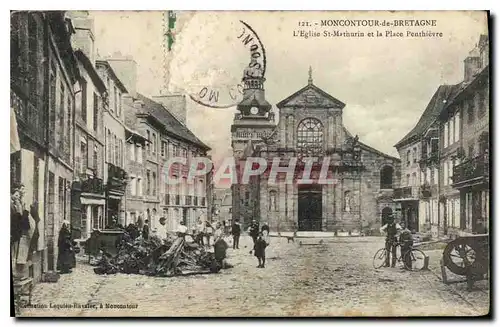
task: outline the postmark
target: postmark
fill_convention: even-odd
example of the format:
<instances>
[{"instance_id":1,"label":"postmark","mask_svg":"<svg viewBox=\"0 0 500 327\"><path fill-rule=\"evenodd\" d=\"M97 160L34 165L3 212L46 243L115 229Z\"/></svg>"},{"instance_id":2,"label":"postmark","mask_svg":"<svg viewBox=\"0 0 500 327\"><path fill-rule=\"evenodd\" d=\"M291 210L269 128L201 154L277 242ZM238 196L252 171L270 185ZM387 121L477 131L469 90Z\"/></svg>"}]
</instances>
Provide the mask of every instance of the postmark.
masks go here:
<instances>
[{"instance_id":1,"label":"postmark","mask_svg":"<svg viewBox=\"0 0 500 327\"><path fill-rule=\"evenodd\" d=\"M242 81L242 77L255 77L254 74L260 74L264 78L266 70L266 54L264 46L254 28L244 21L240 20L238 29L233 30L233 40L246 49L248 57L239 60L244 63L239 71L231 71L220 68L213 68L201 74L197 84L190 87L194 91L188 92L189 96L194 102L207 107L221 109L230 108L235 106L244 99L243 91L244 87ZM252 69L244 69L248 67Z\"/></svg>"}]
</instances>

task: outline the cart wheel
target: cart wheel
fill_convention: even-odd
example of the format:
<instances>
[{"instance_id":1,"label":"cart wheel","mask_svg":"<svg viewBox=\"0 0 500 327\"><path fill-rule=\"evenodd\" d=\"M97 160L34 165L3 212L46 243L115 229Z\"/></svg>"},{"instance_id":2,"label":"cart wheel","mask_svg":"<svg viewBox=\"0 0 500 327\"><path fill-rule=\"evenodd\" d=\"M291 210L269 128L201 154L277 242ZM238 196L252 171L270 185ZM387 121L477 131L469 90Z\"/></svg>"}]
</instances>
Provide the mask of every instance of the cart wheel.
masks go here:
<instances>
[{"instance_id":1,"label":"cart wheel","mask_svg":"<svg viewBox=\"0 0 500 327\"><path fill-rule=\"evenodd\" d=\"M460 238L449 243L444 250L443 255L443 261L445 265L449 270L455 274L463 276L467 275L466 266L466 260L474 269L479 268L481 271L482 265L479 261L480 254L480 250L475 242L470 241L465 238Z\"/></svg>"},{"instance_id":2,"label":"cart wheel","mask_svg":"<svg viewBox=\"0 0 500 327\"><path fill-rule=\"evenodd\" d=\"M373 267L376 269L378 269L382 267L385 263L387 252L385 248L380 248L375 254L373 258Z\"/></svg>"}]
</instances>

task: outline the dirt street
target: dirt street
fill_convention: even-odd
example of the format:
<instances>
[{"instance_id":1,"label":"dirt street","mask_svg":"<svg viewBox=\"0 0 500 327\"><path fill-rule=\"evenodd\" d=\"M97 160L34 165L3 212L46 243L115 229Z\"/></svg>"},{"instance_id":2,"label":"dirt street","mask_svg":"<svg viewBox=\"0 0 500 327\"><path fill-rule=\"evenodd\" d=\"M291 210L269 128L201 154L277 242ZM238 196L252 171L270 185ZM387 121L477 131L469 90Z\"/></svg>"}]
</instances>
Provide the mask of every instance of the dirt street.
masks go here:
<instances>
[{"instance_id":1,"label":"dirt street","mask_svg":"<svg viewBox=\"0 0 500 327\"><path fill-rule=\"evenodd\" d=\"M376 250L383 246L383 238L374 237L325 239L319 244L320 239L297 239L289 244L285 238L272 238L267 253L266 269L258 269L256 258L249 253L252 241L249 237L242 237L239 250L228 250L229 260L235 266L218 274L170 278L162 278L122 274L103 276L94 274L91 267L82 259L72 274L62 276L59 282L54 284L39 283L35 288L32 304L46 308L26 308L22 310L22 316L356 316L360 315L381 316L457 315L482 315L488 313L489 299L487 284L478 283L479 290L471 293L465 292L465 284L444 285L437 276L438 272L439 252L430 250L431 271L421 272L409 272L398 269L384 268L375 271L372 265L372 258Z\"/></svg>"}]
</instances>

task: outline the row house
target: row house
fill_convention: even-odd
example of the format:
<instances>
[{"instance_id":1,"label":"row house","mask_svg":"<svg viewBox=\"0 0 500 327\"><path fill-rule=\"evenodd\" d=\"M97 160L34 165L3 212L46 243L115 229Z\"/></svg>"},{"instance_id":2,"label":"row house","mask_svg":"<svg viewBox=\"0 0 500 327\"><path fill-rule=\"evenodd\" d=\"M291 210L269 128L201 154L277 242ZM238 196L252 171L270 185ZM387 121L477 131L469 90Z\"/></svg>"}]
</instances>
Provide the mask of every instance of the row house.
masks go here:
<instances>
[{"instance_id":1,"label":"row house","mask_svg":"<svg viewBox=\"0 0 500 327\"><path fill-rule=\"evenodd\" d=\"M417 132L414 128L411 133L404 138L397 144L395 146L401 158L401 181L399 187L394 190L393 200L397 205L396 209L399 213L398 218L405 222L410 230L419 231L419 222L418 218L419 214L419 192L420 178L418 160L421 150Z\"/></svg>"},{"instance_id":2,"label":"row house","mask_svg":"<svg viewBox=\"0 0 500 327\"><path fill-rule=\"evenodd\" d=\"M440 213L443 217L443 228L445 233L465 234L486 232L489 222L490 207L489 190L489 131L490 125L489 108L489 45L488 36L481 35L478 45L464 61L464 80L455 87L454 93L439 117L441 145L441 167L443 172Z\"/></svg>"},{"instance_id":3,"label":"row house","mask_svg":"<svg viewBox=\"0 0 500 327\"><path fill-rule=\"evenodd\" d=\"M401 140L395 145L402 159L402 187L395 190L395 202L401 203L402 218L414 231L429 232L434 236L454 234L473 233L488 227L489 215L489 81L488 37L482 34L479 44L464 61L464 81L455 85L440 85L414 128Z\"/></svg>"},{"instance_id":4,"label":"row house","mask_svg":"<svg viewBox=\"0 0 500 327\"><path fill-rule=\"evenodd\" d=\"M80 78L75 96L75 168L71 199L72 208L71 223L74 240L85 240L89 237L93 229L102 229L104 224L105 210L104 175L104 133L103 108L107 100L107 88L95 69L95 56L94 43L93 20L88 17L88 12L71 12L71 16L76 33L72 39L73 48L77 59L80 73Z\"/></svg>"},{"instance_id":5,"label":"row house","mask_svg":"<svg viewBox=\"0 0 500 327\"><path fill-rule=\"evenodd\" d=\"M438 169L438 141L438 125L436 118L444 107L453 87L448 85L441 85L437 89L417 123L412 130L395 145L402 159L401 166L401 186L394 191L394 202L401 204L401 219L406 223L410 230L418 232L429 232L433 224L437 225L439 220L437 199L439 174Z\"/></svg>"},{"instance_id":6,"label":"row house","mask_svg":"<svg viewBox=\"0 0 500 327\"><path fill-rule=\"evenodd\" d=\"M74 121L75 85L80 77L75 55L69 39L75 32L71 22L62 11L40 12L27 12L19 11L11 13L11 106L15 113L21 150L11 154L11 183L22 183L25 187L24 202L28 210L32 204L38 212L40 220L38 224L39 235L37 247L28 262L20 265L15 262L14 274L30 277L36 281L40 280L42 272L56 269L58 234L62 221L70 219L70 193L74 167L73 157L74 141Z\"/></svg>"},{"instance_id":7,"label":"row house","mask_svg":"<svg viewBox=\"0 0 500 327\"><path fill-rule=\"evenodd\" d=\"M206 156L209 148L202 142L170 112L170 108L177 113L185 107L185 97L176 95L148 98L136 92L136 98L131 98L127 110L127 124L146 137L145 147L129 146L129 161L142 161L142 171L136 168L130 178L127 196L136 200L137 206L130 206L127 215L131 216L131 221L140 216L148 219L153 230L158 226L160 217L166 217L168 231L174 231L180 221L184 221L188 227L194 227L198 217L209 220L209 203L207 194L211 194L211 174L196 177L191 183L187 179L191 159L195 157ZM186 165L175 164L172 169L172 177L181 180L178 185L168 185L166 178L168 160L174 157L186 157ZM141 153L139 158L137 150ZM142 206L139 204L142 198Z\"/></svg>"},{"instance_id":8,"label":"row house","mask_svg":"<svg viewBox=\"0 0 500 327\"><path fill-rule=\"evenodd\" d=\"M123 100L123 96L128 93L126 88L108 61L104 60L96 60L96 68L107 89L107 97L104 98L103 113L105 154L104 161L105 205L104 221L98 228L105 228L113 224L113 219L117 219L117 222L123 225L125 224L126 201L125 197L126 185L128 177L125 168L125 148L127 128L124 123Z\"/></svg>"}]
</instances>

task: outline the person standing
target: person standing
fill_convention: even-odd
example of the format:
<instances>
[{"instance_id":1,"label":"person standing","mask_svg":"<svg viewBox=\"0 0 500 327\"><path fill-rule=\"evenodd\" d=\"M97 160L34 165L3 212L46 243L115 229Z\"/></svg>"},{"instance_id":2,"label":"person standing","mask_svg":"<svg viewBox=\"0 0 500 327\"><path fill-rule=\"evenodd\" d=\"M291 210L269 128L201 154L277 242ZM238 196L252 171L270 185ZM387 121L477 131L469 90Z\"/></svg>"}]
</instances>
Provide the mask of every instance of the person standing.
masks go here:
<instances>
[{"instance_id":1,"label":"person standing","mask_svg":"<svg viewBox=\"0 0 500 327\"><path fill-rule=\"evenodd\" d=\"M71 233L69 229L69 221L64 220L61 228L59 233L58 244L58 248L57 269L63 274L72 272L71 270L73 266L73 249L71 237Z\"/></svg>"},{"instance_id":2,"label":"person standing","mask_svg":"<svg viewBox=\"0 0 500 327\"><path fill-rule=\"evenodd\" d=\"M144 222L143 228L142 231L142 236L144 240L150 239L149 238L149 221L147 218Z\"/></svg>"},{"instance_id":3,"label":"person standing","mask_svg":"<svg viewBox=\"0 0 500 327\"><path fill-rule=\"evenodd\" d=\"M232 226L232 230L231 232L233 236L233 249L239 249L239 240L241 232L241 227L238 219L237 218Z\"/></svg>"},{"instance_id":4,"label":"person standing","mask_svg":"<svg viewBox=\"0 0 500 327\"><path fill-rule=\"evenodd\" d=\"M263 236L262 233L258 233L257 238L254 245L254 254L257 258L258 260L258 264L257 268L265 268L265 249L267 245L265 241L262 236Z\"/></svg>"},{"instance_id":5,"label":"person standing","mask_svg":"<svg viewBox=\"0 0 500 327\"><path fill-rule=\"evenodd\" d=\"M257 221L253 219L250 228L249 233L253 240L254 245L258 237L260 231L259 230L259 225Z\"/></svg>"},{"instance_id":6,"label":"person standing","mask_svg":"<svg viewBox=\"0 0 500 327\"><path fill-rule=\"evenodd\" d=\"M15 234L17 240L15 248L15 253L16 263L19 267L24 272L24 268L30 257L30 251L31 241L35 231L36 224L35 220L31 217L30 212L26 209L26 205L24 201L25 188L23 184L19 184L15 189L13 196L13 200L14 208L16 212L15 216L17 217Z\"/></svg>"},{"instance_id":7,"label":"person standing","mask_svg":"<svg viewBox=\"0 0 500 327\"><path fill-rule=\"evenodd\" d=\"M223 234L227 233L226 232L226 222L224 219L222 222L222 227L221 227L223 231Z\"/></svg>"},{"instance_id":8,"label":"person standing","mask_svg":"<svg viewBox=\"0 0 500 327\"><path fill-rule=\"evenodd\" d=\"M391 267L394 269L397 258L396 252L397 242L397 236L398 232L402 229L400 225L394 221L394 217L390 214L388 217L388 223L381 227L380 231L386 233L386 238L385 245L387 253L385 260L385 267L389 267L390 261L390 254L392 254L392 262Z\"/></svg>"},{"instance_id":9,"label":"person standing","mask_svg":"<svg viewBox=\"0 0 500 327\"><path fill-rule=\"evenodd\" d=\"M411 270L412 268L412 259L410 255L404 255L409 251L411 251L413 244L413 238L411 232L404 223L402 223L399 241L401 245L401 255L403 256L404 262L404 267L403 269Z\"/></svg>"},{"instance_id":10,"label":"person standing","mask_svg":"<svg viewBox=\"0 0 500 327\"><path fill-rule=\"evenodd\" d=\"M13 267L15 266L17 259L18 249L23 229L22 227L23 219L23 215L24 209L21 202L19 188L14 186L11 193L11 229L11 252Z\"/></svg>"},{"instance_id":11,"label":"person standing","mask_svg":"<svg viewBox=\"0 0 500 327\"><path fill-rule=\"evenodd\" d=\"M207 246L210 247L210 241L211 237L213 234L213 228L210 222L206 221L206 226L205 233L207 242L206 243Z\"/></svg>"},{"instance_id":12,"label":"person standing","mask_svg":"<svg viewBox=\"0 0 500 327\"><path fill-rule=\"evenodd\" d=\"M137 220L136 227L137 225L138 230L142 230L143 226L143 220L141 215L140 214Z\"/></svg>"},{"instance_id":13,"label":"person standing","mask_svg":"<svg viewBox=\"0 0 500 327\"><path fill-rule=\"evenodd\" d=\"M198 218L197 227L197 242L200 246L204 246L205 228L205 224L201 218L201 217Z\"/></svg>"},{"instance_id":14,"label":"person standing","mask_svg":"<svg viewBox=\"0 0 500 327\"><path fill-rule=\"evenodd\" d=\"M161 217L159 221L160 224L157 229L157 236L163 241L165 241L167 238L167 234L166 219L165 217Z\"/></svg>"},{"instance_id":15,"label":"person standing","mask_svg":"<svg viewBox=\"0 0 500 327\"><path fill-rule=\"evenodd\" d=\"M178 226L177 229L177 233L178 237L180 237L184 238L187 233L188 228L185 225L184 221L181 221Z\"/></svg>"},{"instance_id":16,"label":"person standing","mask_svg":"<svg viewBox=\"0 0 500 327\"><path fill-rule=\"evenodd\" d=\"M214 232L214 243L221 239L223 239L224 233L224 232L223 228L219 222L217 222L215 231Z\"/></svg>"},{"instance_id":17,"label":"person standing","mask_svg":"<svg viewBox=\"0 0 500 327\"><path fill-rule=\"evenodd\" d=\"M261 232L263 236L263 238L267 245L269 245L269 234L270 230L268 224L264 222L261 228Z\"/></svg>"}]
</instances>

